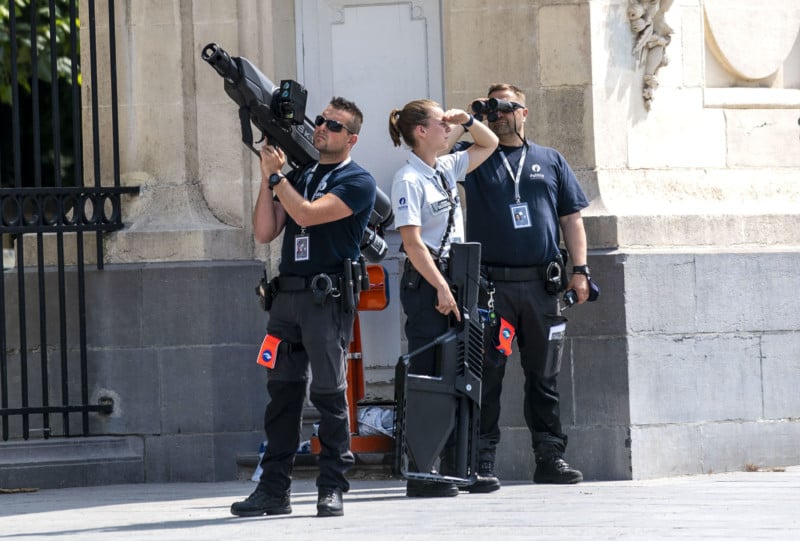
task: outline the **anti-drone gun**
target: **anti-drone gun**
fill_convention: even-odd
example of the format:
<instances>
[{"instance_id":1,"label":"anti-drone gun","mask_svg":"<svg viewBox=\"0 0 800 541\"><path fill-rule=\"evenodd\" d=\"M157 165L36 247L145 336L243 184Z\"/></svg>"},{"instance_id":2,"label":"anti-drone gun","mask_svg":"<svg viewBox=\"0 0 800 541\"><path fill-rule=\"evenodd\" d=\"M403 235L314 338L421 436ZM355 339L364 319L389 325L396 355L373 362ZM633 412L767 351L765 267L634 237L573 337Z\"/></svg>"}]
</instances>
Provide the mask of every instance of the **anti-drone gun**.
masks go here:
<instances>
[{"instance_id":1,"label":"anti-drone gun","mask_svg":"<svg viewBox=\"0 0 800 541\"><path fill-rule=\"evenodd\" d=\"M203 48L201 58L209 63L224 80L224 90L239 107L239 114L243 143L247 146L258 156L259 152L253 145L253 136L251 121L261 132L261 141L267 135L270 143L283 149L291 166L295 168L302 167L318 159L318 153L313 144L314 125L305 115L307 92L299 83L291 80L283 80L279 88L250 62L243 57L232 57L223 49L215 43L210 43Z\"/></svg>"},{"instance_id":2,"label":"anti-drone gun","mask_svg":"<svg viewBox=\"0 0 800 541\"><path fill-rule=\"evenodd\" d=\"M299 82L284 79L278 87L249 61L242 57L232 57L216 43L210 43L202 49L201 58L210 64L224 80L224 90L239 107L239 115L243 143L259 157L259 152L254 145L252 124L262 133L256 144L268 138L269 144L282 148L292 169L302 168L319 159L319 153L313 145L314 124L305 115L307 91ZM361 242L361 252L370 262L379 262L389 250L383 238L384 232L394 221L389 198L378 187L375 204Z\"/></svg>"},{"instance_id":3,"label":"anti-drone gun","mask_svg":"<svg viewBox=\"0 0 800 541\"><path fill-rule=\"evenodd\" d=\"M408 479L439 482L449 482L462 486L472 485L477 480L479 421L482 380L483 329L477 304L480 284L480 243L452 243L449 275L463 319L427 345L400 357L395 370L395 400L396 404L394 472ZM428 354L432 350L435 357L436 373L429 375L413 374L410 369L414 357ZM433 468L452 434L454 445L452 471L438 472Z\"/></svg>"}]
</instances>

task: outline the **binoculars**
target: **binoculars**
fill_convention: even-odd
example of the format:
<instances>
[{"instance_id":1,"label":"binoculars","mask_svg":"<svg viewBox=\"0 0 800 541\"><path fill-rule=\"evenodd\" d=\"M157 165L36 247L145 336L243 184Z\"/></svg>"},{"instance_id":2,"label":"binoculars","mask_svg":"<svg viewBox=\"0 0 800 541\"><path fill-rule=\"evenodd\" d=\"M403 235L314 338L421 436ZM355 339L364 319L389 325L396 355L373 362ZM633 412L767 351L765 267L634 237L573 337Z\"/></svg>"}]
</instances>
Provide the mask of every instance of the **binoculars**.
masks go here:
<instances>
[{"instance_id":1,"label":"binoculars","mask_svg":"<svg viewBox=\"0 0 800 541\"><path fill-rule=\"evenodd\" d=\"M494 98L490 98L485 100L476 100L472 102L471 107L475 116L481 121L484 114L490 122L496 121L498 117L498 112L510 112L515 110L524 108L520 103L503 100Z\"/></svg>"}]
</instances>

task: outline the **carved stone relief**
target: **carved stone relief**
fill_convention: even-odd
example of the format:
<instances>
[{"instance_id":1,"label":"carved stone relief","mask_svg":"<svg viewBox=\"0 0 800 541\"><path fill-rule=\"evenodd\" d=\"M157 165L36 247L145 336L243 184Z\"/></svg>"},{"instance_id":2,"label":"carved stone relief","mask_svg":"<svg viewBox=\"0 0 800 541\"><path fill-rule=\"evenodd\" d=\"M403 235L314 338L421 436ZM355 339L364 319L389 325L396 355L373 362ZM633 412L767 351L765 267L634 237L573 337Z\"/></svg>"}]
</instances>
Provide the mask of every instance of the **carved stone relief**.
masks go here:
<instances>
[{"instance_id":1,"label":"carved stone relief","mask_svg":"<svg viewBox=\"0 0 800 541\"><path fill-rule=\"evenodd\" d=\"M645 107L649 111L658 83L656 75L659 69L668 63L666 48L669 44L674 30L665 22L665 15L672 5L674 0L629 0L627 13L631 29L636 37L633 53L638 59L640 66L644 66L642 94Z\"/></svg>"},{"instance_id":2,"label":"carved stone relief","mask_svg":"<svg viewBox=\"0 0 800 541\"><path fill-rule=\"evenodd\" d=\"M800 32L800 4L795 0L772 0L763 3L750 0L705 0L703 5L705 17L705 38L710 50L722 68L737 79L744 82L764 80L775 76L781 69L791 52Z\"/></svg>"}]
</instances>

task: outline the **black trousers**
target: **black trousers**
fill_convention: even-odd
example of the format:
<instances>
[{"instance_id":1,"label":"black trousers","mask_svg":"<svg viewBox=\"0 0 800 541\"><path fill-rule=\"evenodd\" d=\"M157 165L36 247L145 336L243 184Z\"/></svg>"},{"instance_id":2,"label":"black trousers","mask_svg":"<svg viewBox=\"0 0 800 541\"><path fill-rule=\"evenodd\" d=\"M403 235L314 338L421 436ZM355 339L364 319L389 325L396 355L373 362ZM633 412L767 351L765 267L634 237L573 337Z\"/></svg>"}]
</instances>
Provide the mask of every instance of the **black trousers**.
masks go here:
<instances>
[{"instance_id":1,"label":"black trousers","mask_svg":"<svg viewBox=\"0 0 800 541\"><path fill-rule=\"evenodd\" d=\"M522 282L494 282L495 289L494 300L496 313L511 323L516 329L516 344L519 348L524 380L523 406L526 423L531 433L532 447L537 458L554 455L563 455L567 444L567 437L562 431L557 384L558 373L549 373L547 353L550 326L544 314L557 314L557 298L547 294L541 279ZM484 333L484 354L480 426L479 461L494 461L495 451L500 439L499 421L501 409L501 398L507 358L495 348L497 328L487 327ZM482 290L479 305L486 308L487 295Z\"/></svg>"},{"instance_id":2,"label":"black trousers","mask_svg":"<svg viewBox=\"0 0 800 541\"><path fill-rule=\"evenodd\" d=\"M415 270L407 264L406 269L401 276L400 287L400 297L404 312L406 314L405 333L408 344L408 351L411 352L428 344L439 336L447 332L449 325L448 317L436 311L437 297L436 290ZM435 353L432 349L424 354L412 359L409 372L421 375L436 375Z\"/></svg>"},{"instance_id":3,"label":"black trousers","mask_svg":"<svg viewBox=\"0 0 800 541\"><path fill-rule=\"evenodd\" d=\"M280 347L274 369L269 370L267 388L270 398L265 409L264 422L267 445L261 464L263 471L259 484L272 495L289 494L292 470L301 435L303 409L310 375L310 400L320 413L319 437L321 448L317 486L338 488L346 492L350 488L345 475L355 462L350 447L350 431L346 387L346 355L352 335L354 314L343 314L339 300L329 297L322 306L316 304L310 291L293 292L279 292L272 305L268 327L268 333L281 339L288 345Z\"/></svg>"}]
</instances>

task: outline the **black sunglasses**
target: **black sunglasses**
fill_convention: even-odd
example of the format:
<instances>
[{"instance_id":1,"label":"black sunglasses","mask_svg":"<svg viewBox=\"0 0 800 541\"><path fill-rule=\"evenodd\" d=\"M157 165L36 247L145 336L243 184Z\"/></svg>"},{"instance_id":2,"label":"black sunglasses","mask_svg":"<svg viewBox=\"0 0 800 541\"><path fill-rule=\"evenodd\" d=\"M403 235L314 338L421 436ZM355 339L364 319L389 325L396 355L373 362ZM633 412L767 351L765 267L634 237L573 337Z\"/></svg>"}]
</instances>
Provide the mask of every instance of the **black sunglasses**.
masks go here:
<instances>
[{"instance_id":1,"label":"black sunglasses","mask_svg":"<svg viewBox=\"0 0 800 541\"><path fill-rule=\"evenodd\" d=\"M348 132L352 133L352 131L340 122L332 119L327 119L321 115L317 115L314 122L315 126L319 127L325 124L328 130L335 133L339 133L342 129L346 129Z\"/></svg>"}]
</instances>

